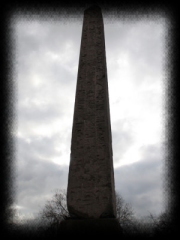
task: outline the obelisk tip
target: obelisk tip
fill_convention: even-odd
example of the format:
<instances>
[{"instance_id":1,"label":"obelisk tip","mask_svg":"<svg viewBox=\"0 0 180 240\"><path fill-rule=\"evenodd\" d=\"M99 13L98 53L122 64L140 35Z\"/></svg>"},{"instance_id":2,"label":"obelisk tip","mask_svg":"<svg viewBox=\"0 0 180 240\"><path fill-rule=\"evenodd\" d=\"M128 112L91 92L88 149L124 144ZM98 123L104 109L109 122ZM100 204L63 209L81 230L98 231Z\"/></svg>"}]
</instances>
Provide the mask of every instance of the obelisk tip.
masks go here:
<instances>
[{"instance_id":1,"label":"obelisk tip","mask_svg":"<svg viewBox=\"0 0 180 240\"><path fill-rule=\"evenodd\" d=\"M93 5L85 9L85 11L89 11L90 9L90 11L95 10L101 10L100 6L96 4L93 4Z\"/></svg>"}]
</instances>

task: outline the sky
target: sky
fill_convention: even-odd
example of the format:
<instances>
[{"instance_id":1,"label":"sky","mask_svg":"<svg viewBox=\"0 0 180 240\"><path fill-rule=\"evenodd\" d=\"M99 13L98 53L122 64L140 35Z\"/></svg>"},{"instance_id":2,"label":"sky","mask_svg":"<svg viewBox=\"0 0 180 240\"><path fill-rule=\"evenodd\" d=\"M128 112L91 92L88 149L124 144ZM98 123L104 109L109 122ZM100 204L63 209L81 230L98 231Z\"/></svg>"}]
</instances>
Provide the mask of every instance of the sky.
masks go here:
<instances>
[{"instance_id":1,"label":"sky","mask_svg":"<svg viewBox=\"0 0 180 240\"><path fill-rule=\"evenodd\" d=\"M83 19L83 12L77 18L70 15L65 19L60 17L56 19L36 17L19 16L15 17L12 26L13 31L14 47L13 53L14 59L13 72L16 98L15 107L16 115L14 122L13 134L16 152L14 161L15 193L14 206L17 210L20 218L29 219L34 217L42 208L47 200L51 199L55 189L66 189L67 185L70 156L70 149L76 86ZM137 217L142 217L151 213L157 215L165 210L164 184L165 148L165 86L167 82L165 71L165 57L167 24L166 19L162 16L132 19L128 18L111 18L104 14L104 22L106 53L111 121L114 174L115 178L115 189L134 210Z\"/></svg>"}]
</instances>

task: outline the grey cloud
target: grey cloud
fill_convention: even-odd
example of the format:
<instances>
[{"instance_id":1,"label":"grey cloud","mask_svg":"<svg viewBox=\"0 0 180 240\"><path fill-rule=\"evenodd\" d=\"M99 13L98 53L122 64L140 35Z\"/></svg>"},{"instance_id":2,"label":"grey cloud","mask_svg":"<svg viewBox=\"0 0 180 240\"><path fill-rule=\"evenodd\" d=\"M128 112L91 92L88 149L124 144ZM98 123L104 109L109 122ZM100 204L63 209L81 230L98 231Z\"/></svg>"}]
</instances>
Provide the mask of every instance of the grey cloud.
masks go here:
<instances>
[{"instance_id":1,"label":"grey cloud","mask_svg":"<svg viewBox=\"0 0 180 240\"><path fill-rule=\"evenodd\" d=\"M19 137L16 141L18 152L17 151L17 156L19 164L20 171L22 170L20 166L24 166L24 161L29 161L26 159L32 158L36 159L41 162L41 158L43 160L50 161L53 157L58 155L60 159L61 158L62 152L57 151L56 152L55 147L63 145L69 146L69 149L67 146L67 150L71 149L70 148L70 132L63 132L60 134L55 134L51 137L42 137L30 136L30 138L31 142L27 142L27 140Z\"/></svg>"},{"instance_id":2,"label":"grey cloud","mask_svg":"<svg viewBox=\"0 0 180 240\"><path fill-rule=\"evenodd\" d=\"M41 106L21 107L19 111L18 117L20 120L22 124L23 122L24 121L33 122L37 124L43 123L51 123L51 121L55 119L59 119L61 118L61 114L63 114L63 110L59 105L59 108L53 105L53 107L50 103L44 110Z\"/></svg>"},{"instance_id":3,"label":"grey cloud","mask_svg":"<svg viewBox=\"0 0 180 240\"><path fill-rule=\"evenodd\" d=\"M157 162L161 162L166 159L163 159L164 155L163 147L164 143L163 145L164 142L157 144L146 145L141 147L140 149L142 157L142 160L147 159L151 159L151 163L152 161L152 160Z\"/></svg>"},{"instance_id":4,"label":"grey cloud","mask_svg":"<svg viewBox=\"0 0 180 240\"><path fill-rule=\"evenodd\" d=\"M134 137L133 137L131 129L123 130L123 127L125 123L127 123L128 120L126 119L122 119L124 120L119 120L113 123L112 130L112 138L113 152L113 156L114 162L118 162L129 148L133 143L134 141Z\"/></svg>"},{"instance_id":5,"label":"grey cloud","mask_svg":"<svg viewBox=\"0 0 180 240\"><path fill-rule=\"evenodd\" d=\"M30 109L34 117L41 114L45 116L49 112L53 117L56 111L64 109L64 105L68 108L69 100L69 96L75 95L75 86L78 73L72 72L71 68L76 69L78 64L81 31L76 23L76 25L69 24L65 25L53 23L52 24L46 23L29 22L29 27L27 27L26 22L21 24L17 28L16 35L17 55L15 59L16 72L18 72L18 80L19 78L18 86L19 88L17 94L19 94L18 98L23 102L28 97L32 99L38 98L45 99L51 95L56 103L58 97L58 105L54 103L54 113L51 106L48 107L50 108L47 112L36 108ZM61 63L48 58L48 52L52 52L61 55L61 51L64 55L65 51L64 46L69 40L72 43L73 55L69 56L69 60L68 64L61 64ZM40 83L39 87L34 87L31 83L34 75L41 79L42 83ZM66 103L61 96L62 91L67 93ZM29 110L21 109L22 114L26 115L30 114ZM79 34L77 33L79 28ZM55 87L56 91L53 91Z\"/></svg>"},{"instance_id":6,"label":"grey cloud","mask_svg":"<svg viewBox=\"0 0 180 240\"><path fill-rule=\"evenodd\" d=\"M162 174L163 166L162 159L158 157L161 155L161 151L158 145L150 146L144 147L144 153L142 157L141 161L128 165L123 166L115 169L115 176L116 190L122 194L126 201L131 203L134 209L137 213L137 215L147 215L148 211L154 214L159 213L164 210L162 202L163 202L163 183Z\"/></svg>"},{"instance_id":7,"label":"grey cloud","mask_svg":"<svg viewBox=\"0 0 180 240\"><path fill-rule=\"evenodd\" d=\"M60 166L51 162L47 161L39 160L36 155L31 148L28 148L28 144L22 141L21 146L25 151L20 155L20 159L18 159L19 163L16 170L16 204L17 204L23 207L22 212L27 213L38 212L44 204L46 200L52 196L52 191L55 189L62 189L67 187L68 166ZM44 148L45 151L45 145Z\"/></svg>"},{"instance_id":8,"label":"grey cloud","mask_svg":"<svg viewBox=\"0 0 180 240\"><path fill-rule=\"evenodd\" d=\"M68 21L66 25L60 22L55 22L37 21L33 20L28 22L24 21L17 25L15 29L17 46L18 46L18 53L20 64L22 64L27 57L31 59L31 56L35 54L39 54L43 55L47 52L53 52L59 54L63 51L64 53L65 48L65 44L69 42L72 44L73 49L76 59L79 55L80 44L82 27L82 23L78 24L73 24ZM66 41L63 40L66 39ZM77 47L75 47L78 46L78 50ZM34 28L34 33L33 31Z\"/></svg>"},{"instance_id":9,"label":"grey cloud","mask_svg":"<svg viewBox=\"0 0 180 240\"><path fill-rule=\"evenodd\" d=\"M142 84L143 78L142 79L143 74L151 76L154 82L160 80L156 77L162 68L163 64L163 55L165 50L164 39L165 26L162 20L157 18L155 22L153 19L142 21L125 21L119 20L119 22L115 22L116 26L118 30L114 31L113 26L109 25L105 26L106 36L106 42L107 62L112 59L115 71L119 65L117 65L117 60L114 56L122 57L125 53L127 57L131 68L131 72L136 76L136 80L135 84ZM149 86L152 82L148 82Z\"/></svg>"}]
</instances>

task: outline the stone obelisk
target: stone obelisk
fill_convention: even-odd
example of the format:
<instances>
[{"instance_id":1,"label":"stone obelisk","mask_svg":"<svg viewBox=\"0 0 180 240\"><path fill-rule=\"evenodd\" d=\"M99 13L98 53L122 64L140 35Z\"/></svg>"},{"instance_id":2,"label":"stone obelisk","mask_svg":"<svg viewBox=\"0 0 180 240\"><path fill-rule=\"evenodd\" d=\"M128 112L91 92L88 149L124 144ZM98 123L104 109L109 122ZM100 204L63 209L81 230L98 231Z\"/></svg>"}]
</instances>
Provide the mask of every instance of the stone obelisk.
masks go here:
<instances>
[{"instance_id":1,"label":"stone obelisk","mask_svg":"<svg viewBox=\"0 0 180 240\"><path fill-rule=\"evenodd\" d=\"M71 153L68 182L67 201L68 209L71 217L84 218L92 218L96 219L103 218L116 218L116 212L114 176L112 153L112 144L108 90L107 73L105 47L104 29L101 9L97 6L93 6L84 11L84 17L81 44L77 82L73 123L71 147Z\"/></svg>"}]
</instances>

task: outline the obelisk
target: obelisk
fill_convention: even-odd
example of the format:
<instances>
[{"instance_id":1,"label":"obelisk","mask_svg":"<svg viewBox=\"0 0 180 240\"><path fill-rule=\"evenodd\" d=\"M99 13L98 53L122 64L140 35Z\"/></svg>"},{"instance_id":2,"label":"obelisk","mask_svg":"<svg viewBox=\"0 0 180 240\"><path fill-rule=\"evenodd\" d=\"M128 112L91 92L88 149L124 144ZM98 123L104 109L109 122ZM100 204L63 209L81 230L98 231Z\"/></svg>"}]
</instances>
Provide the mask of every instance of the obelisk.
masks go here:
<instances>
[{"instance_id":1,"label":"obelisk","mask_svg":"<svg viewBox=\"0 0 180 240\"><path fill-rule=\"evenodd\" d=\"M84 15L80 53L78 74L77 81L73 122L70 161L68 181L67 200L68 209L71 217L82 218L87 219L112 218L116 218L115 188L114 181L114 175L112 153L112 144L108 89L105 44L103 20L101 10L99 6L94 6L85 10Z\"/></svg>"}]
</instances>

